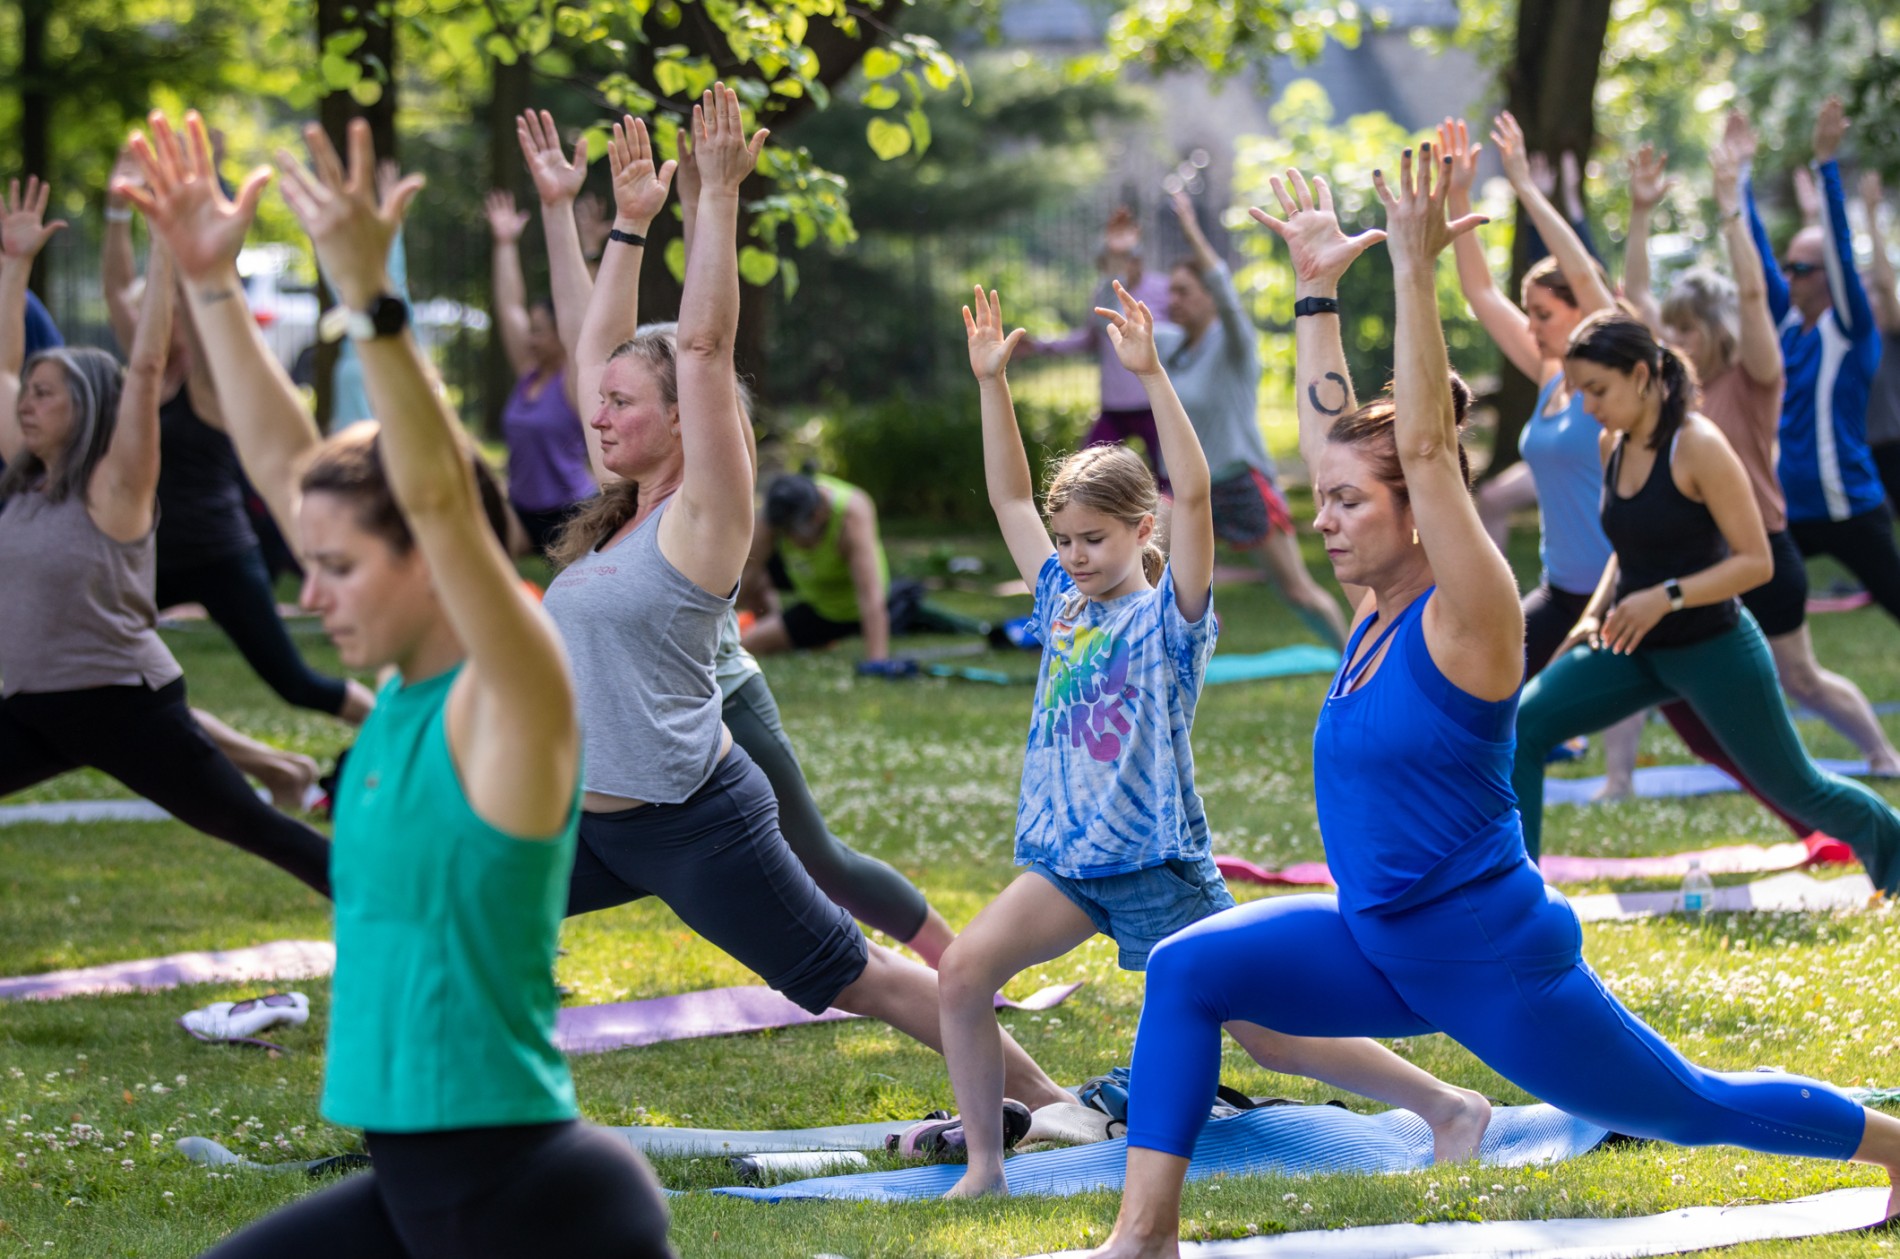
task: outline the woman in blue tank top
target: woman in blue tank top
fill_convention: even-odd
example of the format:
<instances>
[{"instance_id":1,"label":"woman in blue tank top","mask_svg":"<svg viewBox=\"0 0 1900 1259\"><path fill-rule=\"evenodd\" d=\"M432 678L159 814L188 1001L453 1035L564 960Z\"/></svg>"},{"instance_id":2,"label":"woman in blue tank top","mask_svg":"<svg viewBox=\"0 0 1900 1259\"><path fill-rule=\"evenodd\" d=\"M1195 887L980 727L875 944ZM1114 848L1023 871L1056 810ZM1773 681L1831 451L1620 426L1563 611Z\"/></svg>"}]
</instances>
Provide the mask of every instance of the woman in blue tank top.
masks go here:
<instances>
[{"instance_id":1,"label":"woman in blue tank top","mask_svg":"<svg viewBox=\"0 0 1900 1259\"><path fill-rule=\"evenodd\" d=\"M217 1259L319 1254L362 1256L668 1256L666 1206L650 1170L625 1143L580 1124L567 1064L552 1040L558 998L552 973L579 817L580 745L566 655L548 617L520 588L480 489L472 455L409 329L406 305L389 294L386 253L421 177L409 176L378 200L368 124L352 123L347 170L319 127L305 130L320 176L287 160L284 191L346 307L380 429L366 422L323 442L251 318L234 263L267 177L254 172L232 204L219 188L202 119L189 114L188 156L156 114L154 143L134 140L148 186L126 190L177 256L241 456L260 490L296 524L308 573L303 595L351 667L395 669L361 735L338 790L333 858L337 954L322 1112L334 1124L364 1128L375 1170L303 1199L217 1245Z\"/></svg>"},{"instance_id":2,"label":"woman in blue tank top","mask_svg":"<svg viewBox=\"0 0 1900 1259\"><path fill-rule=\"evenodd\" d=\"M1519 306L1498 290L1475 235L1462 236L1453 246L1461 288L1470 307L1507 361L1540 386L1535 411L1519 432L1520 465L1489 481L1483 495L1506 495L1515 478L1530 476L1540 511L1540 582L1523 600L1525 678L1533 677L1550 662L1582 613L1610 555L1610 545L1597 518L1600 472L1596 443L1599 430L1564 380L1563 353L1572 330L1589 314L1613 307L1614 299L1602 269L1576 231L1531 179L1527 150L1515 120L1507 113L1498 118L1492 137L1519 203L1552 252L1526 271ZM1452 160L1449 211L1456 216L1469 213L1480 145L1471 143L1463 121L1447 121L1438 131L1440 149ZM1605 731L1606 779L1603 798L1628 796L1643 718L1640 714Z\"/></svg>"},{"instance_id":3,"label":"woman in blue tank top","mask_svg":"<svg viewBox=\"0 0 1900 1259\"><path fill-rule=\"evenodd\" d=\"M1216 1088L1221 1023L1238 1018L1298 1036L1449 1034L1519 1087L1587 1120L1633 1136L1867 1161L1900 1173L1900 1120L1866 1110L1822 1083L1782 1074L1708 1072L1689 1063L1613 998L1581 957L1578 919L1525 856L1509 780L1523 634L1512 573L1485 535L1469 493L1457 428L1463 408L1451 386L1433 279L1435 257L1477 218L1448 221L1438 154L1426 145L1416 181L1408 150L1394 190L1376 173L1398 295L1393 395L1355 409L1335 314L1296 322L1302 450L1313 472L1320 530L1341 583L1366 587L1349 650L1319 718L1313 759L1320 823L1339 895L1272 897L1213 916L1172 936L1154 950L1133 1061L1126 1189L1116 1229L1100 1256L1176 1255L1181 1181ZM1333 297L1351 260L1382 233L1342 236L1323 182L1316 202L1297 173L1291 190L1274 181L1287 219L1253 213L1290 244L1301 297Z\"/></svg>"}]
</instances>

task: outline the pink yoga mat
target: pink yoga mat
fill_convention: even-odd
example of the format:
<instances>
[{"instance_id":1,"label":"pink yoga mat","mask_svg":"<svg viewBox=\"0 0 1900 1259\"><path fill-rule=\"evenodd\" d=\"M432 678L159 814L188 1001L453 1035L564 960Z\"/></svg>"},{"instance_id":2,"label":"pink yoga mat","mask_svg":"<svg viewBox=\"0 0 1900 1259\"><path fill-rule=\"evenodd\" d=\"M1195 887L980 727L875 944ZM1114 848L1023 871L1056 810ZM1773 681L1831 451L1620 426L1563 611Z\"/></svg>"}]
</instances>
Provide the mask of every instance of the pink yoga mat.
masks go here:
<instances>
[{"instance_id":1,"label":"pink yoga mat","mask_svg":"<svg viewBox=\"0 0 1900 1259\"><path fill-rule=\"evenodd\" d=\"M564 1008L558 1016L554 1043L566 1053L585 1054L702 1037L735 1034L836 1021L859 1017L833 1008L815 1016L769 988L750 986L721 988L624 1003ZM998 994L995 1001L997 1009L1044 1010L1058 1006L1082 985L1078 982L1045 988L1019 1003Z\"/></svg>"},{"instance_id":2,"label":"pink yoga mat","mask_svg":"<svg viewBox=\"0 0 1900 1259\"><path fill-rule=\"evenodd\" d=\"M302 979L328 975L334 967L334 946L328 942L290 940L225 951L196 952L11 978L0 978L0 999L59 999L72 996L162 990L187 984L224 983Z\"/></svg>"},{"instance_id":3,"label":"pink yoga mat","mask_svg":"<svg viewBox=\"0 0 1900 1259\"><path fill-rule=\"evenodd\" d=\"M1630 878L1682 877L1693 859L1709 874L1764 873L1815 865L1851 864L1855 859L1845 843L1817 832L1804 840L1769 846L1741 845L1691 852L1629 858L1572 856L1546 853L1539 864L1547 882L1558 883ZM1298 863L1278 872L1237 857L1216 855L1215 863L1225 878L1235 881L1282 886L1332 886L1330 874L1324 863Z\"/></svg>"}]
</instances>

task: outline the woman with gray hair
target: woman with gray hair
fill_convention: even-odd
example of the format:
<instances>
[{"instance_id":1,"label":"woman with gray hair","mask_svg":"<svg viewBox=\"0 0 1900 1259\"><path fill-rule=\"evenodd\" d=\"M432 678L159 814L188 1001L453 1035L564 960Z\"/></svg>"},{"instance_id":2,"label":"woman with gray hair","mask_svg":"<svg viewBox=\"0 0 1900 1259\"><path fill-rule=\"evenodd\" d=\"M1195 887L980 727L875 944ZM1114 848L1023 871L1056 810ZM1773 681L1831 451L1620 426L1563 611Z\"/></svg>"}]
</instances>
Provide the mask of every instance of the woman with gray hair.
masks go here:
<instances>
[{"instance_id":1,"label":"woman with gray hair","mask_svg":"<svg viewBox=\"0 0 1900 1259\"><path fill-rule=\"evenodd\" d=\"M126 370L102 350L60 348L24 357L25 293L34 258L61 223L44 223L48 188L33 179L11 183L0 222L0 457L8 465L0 480L0 797L82 765L100 769L193 827L271 861L327 896L329 844L321 835L264 804L192 716L180 667L156 632L154 545L159 464L159 398L170 336L174 288L169 254L155 247Z\"/></svg>"},{"instance_id":2,"label":"woman with gray hair","mask_svg":"<svg viewBox=\"0 0 1900 1259\"><path fill-rule=\"evenodd\" d=\"M1677 276L1659 305L1651 291L1646 222L1634 222L1626 247L1625 292L1662 340L1691 362L1702 388L1701 410L1722 430L1744 466L1768 535L1774 567L1770 581L1740 596L1768 641L1783 690L1856 744L1874 774L1900 773L1900 759L1864 695L1852 681L1819 665L1806 622L1807 577L1804 559L1789 532L1785 497L1775 470L1784 373L1779 337L1769 304L1764 264L1741 211L1740 152L1727 136L1712 152L1713 190L1720 217L1720 234L1736 277L1732 280L1711 268L1696 267ZM1755 791L1709 730L1684 702L1667 704L1662 710L1689 749ZM1764 800L1799 836L1812 829ZM1660 169L1661 159L1645 151L1637 162Z\"/></svg>"}]
</instances>

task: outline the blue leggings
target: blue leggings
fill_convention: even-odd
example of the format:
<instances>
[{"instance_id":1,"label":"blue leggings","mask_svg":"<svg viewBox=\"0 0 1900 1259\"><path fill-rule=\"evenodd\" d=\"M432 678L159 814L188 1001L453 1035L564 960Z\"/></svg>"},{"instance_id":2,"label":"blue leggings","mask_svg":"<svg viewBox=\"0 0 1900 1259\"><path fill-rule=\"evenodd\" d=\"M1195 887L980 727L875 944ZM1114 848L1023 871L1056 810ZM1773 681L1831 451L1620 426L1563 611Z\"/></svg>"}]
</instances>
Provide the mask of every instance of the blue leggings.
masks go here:
<instances>
[{"instance_id":1,"label":"blue leggings","mask_svg":"<svg viewBox=\"0 0 1900 1259\"><path fill-rule=\"evenodd\" d=\"M1134 1054L1128 1144L1187 1158L1215 1097L1223 1023L1243 1019L1287 1034L1312 1037L1403 1037L1443 1031L1523 1090L1579 1118L1623 1134L1689 1145L1729 1144L1765 1152L1846 1159L1861 1145L1865 1122L1863 1108L1824 1083L1786 1074L1712 1072L1691 1064L1615 999L1581 958L1579 920L1527 860L1512 870L1385 918L1346 911L1333 896L1272 897L1220 913L1172 935L1153 952Z\"/></svg>"}]
</instances>

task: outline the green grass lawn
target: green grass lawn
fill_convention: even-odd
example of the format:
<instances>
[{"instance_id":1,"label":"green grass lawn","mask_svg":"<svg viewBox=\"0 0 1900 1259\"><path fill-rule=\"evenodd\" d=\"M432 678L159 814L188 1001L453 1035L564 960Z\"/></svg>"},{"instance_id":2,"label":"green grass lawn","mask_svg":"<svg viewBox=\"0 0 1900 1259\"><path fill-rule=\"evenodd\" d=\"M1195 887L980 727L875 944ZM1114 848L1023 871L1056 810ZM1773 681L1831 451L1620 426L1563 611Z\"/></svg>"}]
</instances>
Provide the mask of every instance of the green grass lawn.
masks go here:
<instances>
[{"instance_id":1,"label":"green grass lawn","mask_svg":"<svg viewBox=\"0 0 1900 1259\"><path fill-rule=\"evenodd\" d=\"M328 1126L316 1113L329 985L311 981L312 1023L284 1036L288 1057L199 1045L171 1024L186 1008L259 991L257 985L0 1007L0 1255L185 1256L313 1186L302 1178L210 1174L171 1153L177 1135L207 1135L259 1159L311 1157L360 1148L360 1134ZM1030 689L948 682L856 680L849 650L767 665L791 734L835 830L911 874L954 923L966 922L1012 875L1010 838ZM1756 915L1585 925L1587 955L1624 1002L1700 1062L1725 1070L1774 1065L1848 1085L1900 1086L1900 914L1843 917ZM328 938L327 905L285 875L175 824L0 827L0 975L286 938ZM1184 1237L1428 1219L1640 1214L1682 1206L1787 1197L1880 1179L1868 1169L1742 1153L1632 1144L1538 1171L1452 1167L1398 1177L1226 1178L1188 1188ZM880 1025L854 1022L579 1058L573 1063L584 1112L595 1122L777 1128L913 1116L953 1100L939 1059ZM674 1200L674 1242L683 1255L999 1256L1082 1245L1105 1236L1118 1202L1101 1195L983 1203L762 1205L698 1194ZM1321 857L1310 786L1310 733L1326 680L1305 678L1209 688L1195 730L1199 781L1220 848L1270 865ZM559 976L583 1004L754 981L650 901L570 922ZM1058 1079L1077 1081L1127 1061L1143 992L1102 939L1012 985L1015 994L1077 977L1088 985L1059 1011L1005 1014L1010 1029ZM1551 809L1544 845L1555 853L1637 854L1786 838L1786 831L1744 796ZM347 741L336 723L285 708L250 675L214 628L168 632L197 702L251 733L326 759ZM1900 631L1879 611L1863 610L1813 622L1821 661L1858 680L1874 700L1900 698ZM1306 637L1297 620L1257 584L1220 589L1224 651L1259 650ZM1396 1049L1444 1078L1513 1102L1524 1096L1443 1036L1397 1042ZM1250 1092L1324 1099L1327 1089L1260 1071L1229 1044L1222 1077ZM682 1190L736 1182L721 1159L659 1161L661 1179ZM1774 1254L1818 1255L1890 1253L1892 1241L1856 1239L1775 1245ZM51 799L125 794L111 781L81 773L20 797ZM915 569L947 542L916 531L892 539L896 567ZM987 559L990 582L1006 574L1002 546L987 537L948 539L951 550ZM959 593L945 598L984 616L1026 610L1028 601ZM1815 755L1852 755L1841 737L1811 722L1802 731ZM1687 760L1665 725L1650 724L1645 757ZM296 634L311 658L331 668L336 659L309 621ZM1564 773L1602 772L1599 751ZM1534 580L1535 559L1525 539L1519 571ZM983 662L1027 672L1028 657Z\"/></svg>"}]
</instances>

